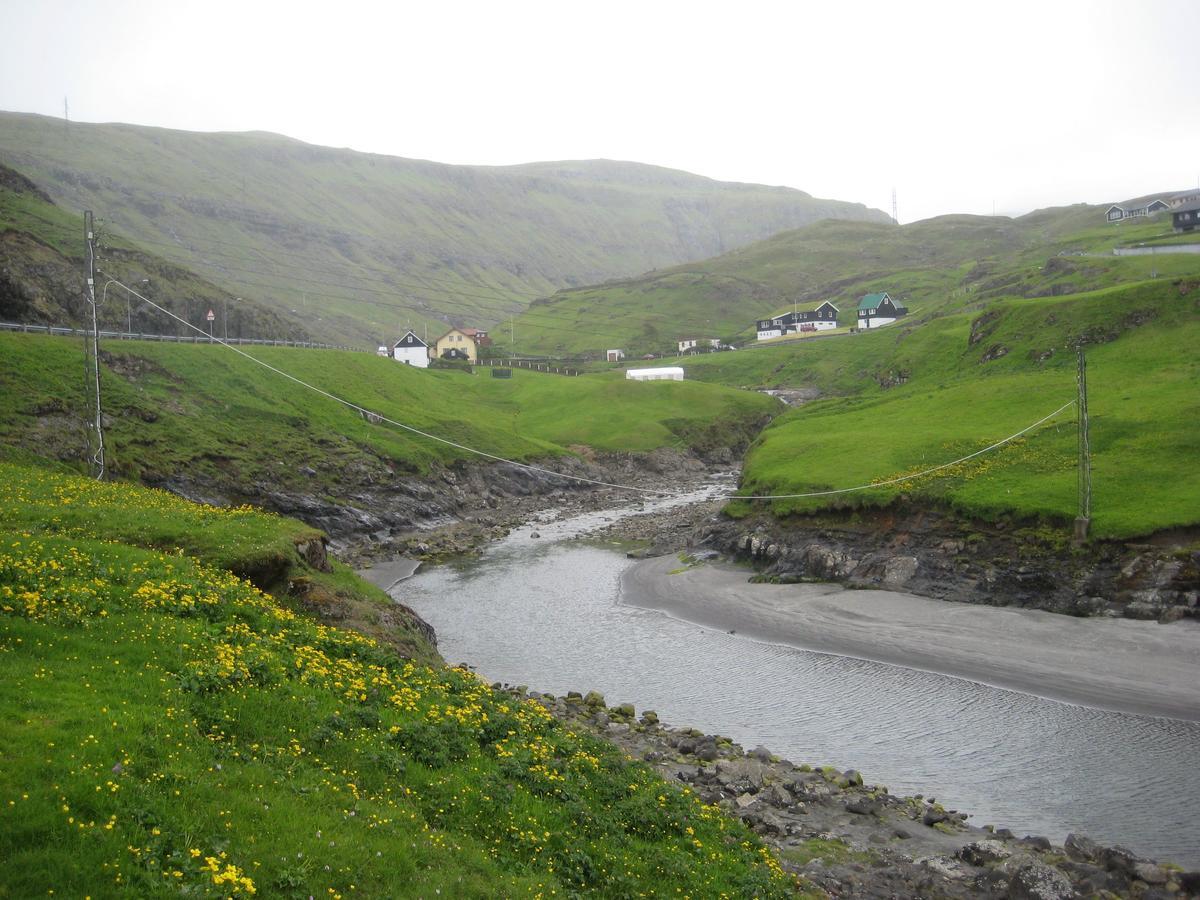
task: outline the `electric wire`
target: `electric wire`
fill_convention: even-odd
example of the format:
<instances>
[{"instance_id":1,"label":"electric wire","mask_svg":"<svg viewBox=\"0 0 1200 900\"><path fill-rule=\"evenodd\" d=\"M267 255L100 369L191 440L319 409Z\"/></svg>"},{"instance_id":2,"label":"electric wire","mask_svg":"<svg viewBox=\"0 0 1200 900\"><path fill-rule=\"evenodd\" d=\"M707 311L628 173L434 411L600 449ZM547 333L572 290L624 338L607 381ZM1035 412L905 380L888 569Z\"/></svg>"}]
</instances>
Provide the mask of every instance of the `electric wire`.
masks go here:
<instances>
[{"instance_id":1,"label":"electric wire","mask_svg":"<svg viewBox=\"0 0 1200 900\"><path fill-rule=\"evenodd\" d=\"M221 339L211 336L202 329L151 300L107 273L101 273L134 296L195 332L294 383L356 411L369 419L373 418L444 445L501 463L571 481L662 497L679 497L681 493L610 482L559 472L547 468L510 459L435 435L368 409L301 379L256 357ZM997 449L1028 433L1077 403L1074 399L1027 427L986 447L950 462L888 480L839 489L787 494L747 495L734 493L714 496L713 500L781 500L828 496L862 491L912 480L956 465Z\"/></svg>"}]
</instances>

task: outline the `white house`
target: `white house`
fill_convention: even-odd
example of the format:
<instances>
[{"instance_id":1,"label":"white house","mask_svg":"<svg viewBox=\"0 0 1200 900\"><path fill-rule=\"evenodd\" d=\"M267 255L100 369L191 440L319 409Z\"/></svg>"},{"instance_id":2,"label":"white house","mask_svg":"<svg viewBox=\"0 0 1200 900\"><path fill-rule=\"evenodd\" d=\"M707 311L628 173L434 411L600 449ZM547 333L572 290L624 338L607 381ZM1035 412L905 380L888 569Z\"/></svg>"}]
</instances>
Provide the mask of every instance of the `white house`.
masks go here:
<instances>
[{"instance_id":1,"label":"white house","mask_svg":"<svg viewBox=\"0 0 1200 900\"><path fill-rule=\"evenodd\" d=\"M625 352L621 349L610 349L606 351L606 360L609 362L619 362L625 358Z\"/></svg>"},{"instance_id":2,"label":"white house","mask_svg":"<svg viewBox=\"0 0 1200 900\"><path fill-rule=\"evenodd\" d=\"M813 310L796 311L765 320L758 320L756 325L757 339L761 341L794 333L833 330L837 328L838 307L828 301L824 301Z\"/></svg>"},{"instance_id":3,"label":"white house","mask_svg":"<svg viewBox=\"0 0 1200 900\"><path fill-rule=\"evenodd\" d=\"M627 380L648 381L666 380L679 381L684 380L684 370L680 367L662 367L660 368L632 369L627 370L626 375Z\"/></svg>"},{"instance_id":4,"label":"white house","mask_svg":"<svg viewBox=\"0 0 1200 900\"><path fill-rule=\"evenodd\" d=\"M410 331L392 346L392 356L396 361L422 368L429 367L429 354L428 345Z\"/></svg>"}]
</instances>

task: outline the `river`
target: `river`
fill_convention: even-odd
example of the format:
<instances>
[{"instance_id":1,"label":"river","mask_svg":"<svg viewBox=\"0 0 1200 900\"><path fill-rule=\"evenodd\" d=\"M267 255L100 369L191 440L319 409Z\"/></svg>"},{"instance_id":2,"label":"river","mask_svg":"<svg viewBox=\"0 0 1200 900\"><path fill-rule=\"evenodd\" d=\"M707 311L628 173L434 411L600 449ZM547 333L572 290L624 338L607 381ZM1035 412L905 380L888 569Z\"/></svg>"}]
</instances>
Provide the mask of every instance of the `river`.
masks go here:
<instances>
[{"instance_id":1,"label":"river","mask_svg":"<svg viewBox=\"0 0 1200 900\"><path fill-rule=\"evenodd\" d=\"M1042 834L1059 843L1072 830L1104 843L1119 843L1140 854L1200 868L1195 802L1200 796L1200 723L1120 713L1063 703L949 676L848 657L806 651L707 628L621 602L621 577L631 563L617 548L588 540L586 535L622 513L611 510L523 527L476 558L421 570L391 591L436 628L442 654L450 663L468 663L486 678L557 694L599 689L610 703L625 702L656 711L663 721L726 735L749 748L761 744L793 761L854 767L895 793L932 795L947 806L971 813L973 823L1008 827L1018 834Z\"/></svg>"}]
</instances>

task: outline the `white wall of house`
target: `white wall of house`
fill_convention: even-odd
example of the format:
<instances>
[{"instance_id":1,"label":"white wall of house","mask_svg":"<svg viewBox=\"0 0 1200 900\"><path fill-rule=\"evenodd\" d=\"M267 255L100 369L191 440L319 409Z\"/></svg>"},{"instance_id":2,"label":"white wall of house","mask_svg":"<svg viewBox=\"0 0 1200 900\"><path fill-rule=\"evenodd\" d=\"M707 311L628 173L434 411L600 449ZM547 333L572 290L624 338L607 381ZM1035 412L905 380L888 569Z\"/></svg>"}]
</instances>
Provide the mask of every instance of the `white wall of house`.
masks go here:
<instances>
[{"instance_id":1,"label":"white wall of house","mask_svg":"<svg viewBox=\"0 0 1200 900\"><path fill-rule=\"evenodd\" d=\"M868 318L860 318L858 321L858 328L869 329L876 328L893 323L897 320L895 317L873 317Z\"/></svg>"},{"instance_id":2,"label":"white wall of house","mask_svg":"<svg viewBox=\"0 0 1200 900\"><path fill-rule=\"evenodd\" d=\"M420 346L408 348L406 347L396 347L393 351L393 357L396 361L421 368L427 368L429 364L429 359L428 348Z\"/></svg>"},{"instance_id":3,"label":"white wall of house","mask_svg":"<svg viewBox=\"0 0 1200 900\"><path fill-rule=\"evenodd\" d=\"M757 340L764 340L779 337L783 334L781 327L777 327L766 330L759 330L757 333Z\"/></svg>"}]
</instances>

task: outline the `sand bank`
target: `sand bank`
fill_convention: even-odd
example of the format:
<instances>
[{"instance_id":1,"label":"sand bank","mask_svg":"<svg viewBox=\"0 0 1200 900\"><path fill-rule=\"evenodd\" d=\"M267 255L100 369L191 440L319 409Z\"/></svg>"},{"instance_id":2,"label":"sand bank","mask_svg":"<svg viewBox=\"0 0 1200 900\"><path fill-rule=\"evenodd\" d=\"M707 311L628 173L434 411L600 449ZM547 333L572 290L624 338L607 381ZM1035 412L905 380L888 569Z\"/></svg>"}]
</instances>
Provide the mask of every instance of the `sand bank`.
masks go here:
<instances>
[{"instance_id":1,"label":"sand bank","mask_svg":"<svg viewBox=\"0 0 1200 900\"><path fill-rule=\"evenodd\" d=\"M774 585L748 583L748 570L711 563L678 572L681 564L675 555L642 561L631 566L622 578L622 602L662 611L677 618L760 640L935 672L1067 702L1111 710L1200 721L1200 623L1188 621L1169 624L1101 618L1075 618L1041 611L959 604L888 591L848 590L829 584Z\"/></svg>"}]
</instances>

